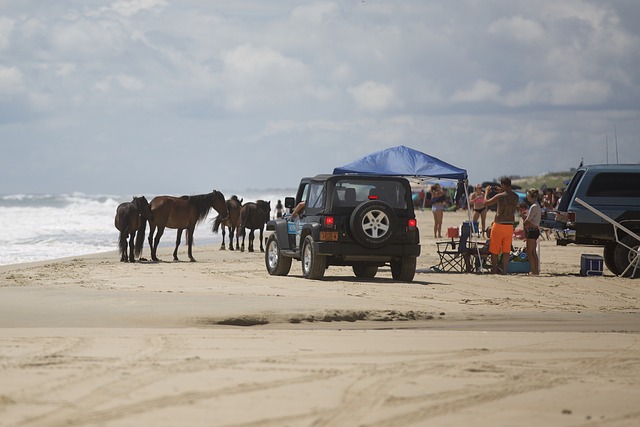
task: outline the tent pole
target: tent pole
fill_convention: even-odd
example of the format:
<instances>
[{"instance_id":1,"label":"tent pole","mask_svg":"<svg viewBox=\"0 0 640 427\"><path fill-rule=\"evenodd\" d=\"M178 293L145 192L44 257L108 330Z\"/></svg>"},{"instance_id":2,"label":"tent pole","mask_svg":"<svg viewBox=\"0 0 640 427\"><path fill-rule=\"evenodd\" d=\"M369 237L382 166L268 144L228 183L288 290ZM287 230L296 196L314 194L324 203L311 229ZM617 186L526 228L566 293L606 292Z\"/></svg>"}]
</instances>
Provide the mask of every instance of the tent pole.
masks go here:
<instances>
[{"instance_id":1,"label":"tent pole","mask_svg":"<svg viewBox=\"0 0 640 427\"><path fill-rule=\"evenodd\" d=\"M471 212L471 208L469 199L468 186L468 176L464 181L464 188L467 207L468 219L470 227L470 241L472 241L474 237L473 234L474 229L473 224ZM479 249L477 240L476 238L475 244L478 260L481 260L480 253L480 249ZM480 273L483 274L482 263L480 269Z\"/></svg>"}]
</instances>

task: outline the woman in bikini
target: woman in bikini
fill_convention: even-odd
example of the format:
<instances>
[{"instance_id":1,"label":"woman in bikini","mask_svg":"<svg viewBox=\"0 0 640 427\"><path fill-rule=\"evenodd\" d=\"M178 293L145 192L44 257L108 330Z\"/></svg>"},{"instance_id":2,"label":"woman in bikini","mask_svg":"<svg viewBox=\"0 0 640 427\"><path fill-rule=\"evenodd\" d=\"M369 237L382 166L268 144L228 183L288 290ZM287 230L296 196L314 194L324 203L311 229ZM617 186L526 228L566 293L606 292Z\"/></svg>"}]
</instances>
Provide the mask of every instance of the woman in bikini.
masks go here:
<instances>
[{"instance_id":1,"label":"woman in bikini","mask_svg":"<svg viewBox=\"0 0 640 427\"><path fill-rule=\"evenodd\" d=\"M444 192L439 184L434 184L431 188L431 205L432 211L434 218L434 238L442 238L442 229L443 215L445 208L445 197Z\"/></svg>"},{"instance_id":2,"label":"woman in bikini","mask_svg":"<svg viewBox=\"0 0 640 427\"><path fill-rule=\"evenodd\" d=\"M484 193L482 188L480 184L477 184L473 193L468 197L473 207L474 212L473 217L473 221L477 222L480 217L481 223L482 236L485 237L486 219L487 212L487 208L484 203L485 202Z\"/></svg>"},{"instance_id":3,"label":"woman in bikini","mask_svg":"<svg viewBox=\"0 0 640 427\"><path fill-rule=\"evenodd\" d=\"M539 226L541 219L541 208L538 202L539 192L536 188L532 188L526 191L527 200L531 203L523 223L525 229L526 245L526 251L531 268L531 275L539 275L540 271L539 259L537 252L537 244L540 233Z\"/></svg>"}]
</instances>

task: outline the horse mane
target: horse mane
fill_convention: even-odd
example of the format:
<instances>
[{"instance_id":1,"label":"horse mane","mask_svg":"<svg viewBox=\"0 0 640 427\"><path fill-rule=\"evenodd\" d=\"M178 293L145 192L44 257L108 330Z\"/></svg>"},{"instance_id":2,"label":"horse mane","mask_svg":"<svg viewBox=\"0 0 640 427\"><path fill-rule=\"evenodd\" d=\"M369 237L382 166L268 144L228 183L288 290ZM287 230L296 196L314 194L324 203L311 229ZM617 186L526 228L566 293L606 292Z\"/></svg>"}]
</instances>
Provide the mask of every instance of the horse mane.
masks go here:
<instances>
[{"instance_id":1,"label":"horse mane","mask_svg":"<svg viewBox=\"0 0 640 427\"><path fill-rule=\"evenodd\" d=\"M195 208L197 217L196 223L199 223L206 219L211 208L212 201L216 192L205 194L196 195L188 196L183 196L180 198L187 200L189 204Z\"/></svg>"}]
</instances>

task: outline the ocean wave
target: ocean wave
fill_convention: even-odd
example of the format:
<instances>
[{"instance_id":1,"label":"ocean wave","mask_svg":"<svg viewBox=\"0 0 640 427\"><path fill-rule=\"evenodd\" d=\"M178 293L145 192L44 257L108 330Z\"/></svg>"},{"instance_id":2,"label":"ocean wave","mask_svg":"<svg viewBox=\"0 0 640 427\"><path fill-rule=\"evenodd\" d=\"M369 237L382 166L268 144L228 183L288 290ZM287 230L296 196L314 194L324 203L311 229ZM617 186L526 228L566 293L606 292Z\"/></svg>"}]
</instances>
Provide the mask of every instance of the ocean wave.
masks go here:
<instances>
[{"instance_id":1,"label":"ocean wave","mask_svg":"<svg viewBox=\"0 0 640 427\"><path fill-rule=\"evenodd\" d=\"M109 194L94 194L72 193L70 194L16 194L0 196L0 247L4 248L0 253L0 265L55 259L107 251L117 250L118 233L114 225L115 210L120 203L131 200L132 196L124 196ZM285 189L270 189L268 190L252 190L224 193L227 198L234 194L248 202L260 199L271 201L273 218L277 200L283 200L287 196L295 196L295 190ZM214 235L211 231L211 223L216 216L216 212L211 212L209 218L197 227L194 236L194 243L199 246L219 244L221 240L221 234ZM160 246L169 247L174 245L176 235L167 229ZM154 196L146 196L150 201Z\"/></svg>"}]
</instances>

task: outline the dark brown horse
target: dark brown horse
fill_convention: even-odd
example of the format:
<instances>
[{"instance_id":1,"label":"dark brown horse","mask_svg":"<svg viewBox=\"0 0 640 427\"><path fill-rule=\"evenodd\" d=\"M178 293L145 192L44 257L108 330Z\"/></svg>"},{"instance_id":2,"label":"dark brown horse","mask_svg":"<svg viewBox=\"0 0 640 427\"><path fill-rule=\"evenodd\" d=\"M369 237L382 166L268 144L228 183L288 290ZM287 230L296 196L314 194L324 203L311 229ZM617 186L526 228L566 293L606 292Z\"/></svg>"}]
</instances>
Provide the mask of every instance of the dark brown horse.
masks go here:
<instances>
[{"instance_id":1,"label":"dark brown horse","mask_svg":"<svg viewBox=\"0 0 640 427\"><path fill-rule=\"evenodd\" d=\"M177 253L183 230L187 230L188 255L191 262L196 262L192 255L193 235L196 225L206 218L211 208L215 209L224 219L228 214L226 207L224 196L221 192L214 190L213 192L206 194L179 197L165 196L154 197L151 202L151 211L154 219L150 223L150 232L148 240L151 248L151 256L153 261L159 261L156 254L158 245L166 227L177 229L176 243L173 255L174 261L178 261ZM154 240L154 232L157 226L158 230Z\"/></svg>"},{"instance_id":2,"label":"dark brown horse","mask_svg":"<svg viewBox=\"0 0 640 427\"><path fill-rule=\"evenodd\" d=\"M235 233L236 241L236 247L239 248L239 235L236 231L240 224L240 213L243 199L239 200L234 194L231 198L226 201L226 205L228 216L223 219L219 214L216 218L212 227L212 232L217 234L221 224L222 226L222 242L220 250L225 250L225 227L229 229L229 249L234 251L233 239Z\"/></svg>"},{"instance_id":3,"label":"dark brown horse","mask_svg":"<svg viewBox=\"0 0 640 427\"><path fill-rule=\"evenodd\" d=\"M249 202L242 206L240 217L240 225L237 233L242 236L242 243L240 247L241 252L243 252L245 247L244 241L245 239L245 230L246 228L250 229L249 237L248 250L250 252L254 252L254 248L253 244L254 238L254 230L259 229L260 233L260 251L264 253L263 238L264 227L270 216L271 209L269 201L259 200L255 202Z\"/></svg>"},{"instance_id":4,"label":"dark brown horse","mask_svg":"<svg viewBox=\"0 0 640 427\"><path fill-rule=\"evenodd\" d=\"M152 215L150 206L146 198L142 197L133 197L132 201L123 203L117 207L115 219L115 226L120 232L119 239L120 262L135 262L135 258L141 255L144 243L146 224L147 220L151 221ZM127 238L129 238L129 242L127 244Z\"/></svg>"}]
</instances>

